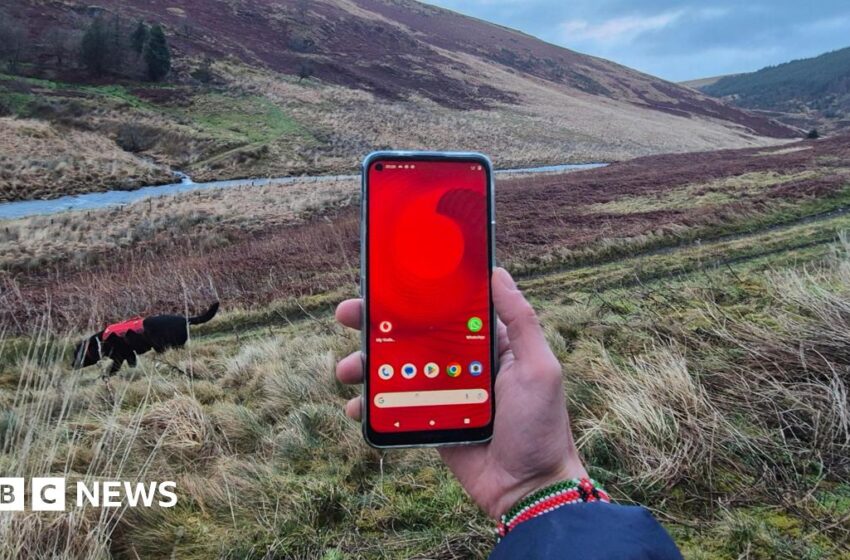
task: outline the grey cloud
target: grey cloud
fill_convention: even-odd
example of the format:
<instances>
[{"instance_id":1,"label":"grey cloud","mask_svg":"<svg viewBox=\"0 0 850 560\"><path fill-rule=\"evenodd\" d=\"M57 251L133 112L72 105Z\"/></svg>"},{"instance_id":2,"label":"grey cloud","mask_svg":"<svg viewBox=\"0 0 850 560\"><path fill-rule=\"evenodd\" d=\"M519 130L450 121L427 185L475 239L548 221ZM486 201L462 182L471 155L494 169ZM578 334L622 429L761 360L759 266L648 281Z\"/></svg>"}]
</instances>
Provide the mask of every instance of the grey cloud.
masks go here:
<instances>
[{"instance_id":1,"label":"grey cloud","mask_svg":"<svg viewBox=\"0 0 850 560\"><path fill-rule=\"evenodd\" d=\"M850 45L850 3L845 0L822 0L803 2L796 0L752 0L747 2L726 0L711 2L691 0L515 0L434 0L433 3L477 17L515 28L568 48L604 57L673 80L752 70L791 59L814 55ZM621 36L602 37L610 30L622 31Z\"/></svg>"}]
</instances>

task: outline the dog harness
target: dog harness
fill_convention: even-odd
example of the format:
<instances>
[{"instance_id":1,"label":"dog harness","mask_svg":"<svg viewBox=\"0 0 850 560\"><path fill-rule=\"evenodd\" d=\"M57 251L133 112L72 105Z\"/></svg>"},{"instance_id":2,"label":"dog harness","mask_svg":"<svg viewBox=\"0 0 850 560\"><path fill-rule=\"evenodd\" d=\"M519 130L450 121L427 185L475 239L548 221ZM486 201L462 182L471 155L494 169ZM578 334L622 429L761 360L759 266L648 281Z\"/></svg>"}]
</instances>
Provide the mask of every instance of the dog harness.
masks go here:
<instances>
[{"instance_id":1,"label":"dog harness","mask_svg":"<svg viewBox=\"0 0 850 560\"><path fill-rule=\"evenodd\" d=\"M124 337L127 333L131 331L137 334L140 334L144 332L144 326L143 324L144 318L140 317L136 317L122 322L109 325L104 329L102 337L103 340L107 340L108 337L114 334L120 337Z\"/></svg>"}]
</instances>

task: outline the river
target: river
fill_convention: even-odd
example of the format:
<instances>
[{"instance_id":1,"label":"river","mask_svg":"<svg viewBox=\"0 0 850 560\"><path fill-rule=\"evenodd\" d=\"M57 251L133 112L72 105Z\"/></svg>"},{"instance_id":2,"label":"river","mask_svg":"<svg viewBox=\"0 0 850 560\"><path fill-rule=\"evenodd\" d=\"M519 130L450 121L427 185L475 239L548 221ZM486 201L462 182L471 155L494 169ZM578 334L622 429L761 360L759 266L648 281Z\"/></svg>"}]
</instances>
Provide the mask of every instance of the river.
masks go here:
<instances>
[{"instance_id":1,"label":"river","mask_svg":"<svg viewBox=\"0 0 850 560\"><path fill-rule=\"evenodd\" d=\"M198 190L246 186L283 185L296 183L333 181L343 179L357 179L359 175L328 175L241 179L216 181L196 183L188 176L182 173L175 173L176 177L180 178L180 182L166 185L147 186L132 190L97 192L66 196L48 200L31 200L0 203L0 220L18 218L35 215L44 215L67 211L93 210L113 206L126 205L146 198L169 195ZM496 170L495 175L545 173L589 169L606 166L604 162L603 163L570 164Z\"/></svg>"}]
</instances>

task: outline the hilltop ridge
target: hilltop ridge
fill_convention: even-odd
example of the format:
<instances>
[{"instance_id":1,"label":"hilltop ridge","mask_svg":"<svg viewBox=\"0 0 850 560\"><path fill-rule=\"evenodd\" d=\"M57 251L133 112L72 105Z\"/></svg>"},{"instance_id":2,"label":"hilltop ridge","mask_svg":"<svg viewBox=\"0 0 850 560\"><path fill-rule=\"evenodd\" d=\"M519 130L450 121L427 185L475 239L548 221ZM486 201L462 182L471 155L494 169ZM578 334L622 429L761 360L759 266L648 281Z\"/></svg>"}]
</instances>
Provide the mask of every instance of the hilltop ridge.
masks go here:
<instances>
[{"instance_id":1,"label":"hilltop ridge","mask_svg":"<svg viewBox=\"0 0 850 560\"><path fill-rule=\"evenodd\" d=\"M796 60L773 66L769 66L754 72L723 77L713 82L699 86L700 90L731 104L750 110L757 110L766 116L797 126L809 128L820 127L823 131L850 128L850 47L808 58Z\"/></svg>"}]
</instances>

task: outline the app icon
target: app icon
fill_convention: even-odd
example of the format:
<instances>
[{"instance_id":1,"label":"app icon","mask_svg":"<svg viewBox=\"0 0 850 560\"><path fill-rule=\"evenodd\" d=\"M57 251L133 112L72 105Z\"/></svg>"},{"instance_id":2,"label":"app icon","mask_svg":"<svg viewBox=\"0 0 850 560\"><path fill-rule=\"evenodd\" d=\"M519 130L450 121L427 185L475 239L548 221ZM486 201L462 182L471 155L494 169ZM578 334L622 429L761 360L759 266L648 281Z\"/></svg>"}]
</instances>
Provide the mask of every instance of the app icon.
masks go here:
<instances>
[{"instance_id":1,"label":"app icon","mask_svg":"<svg viewBox=\"0 0 850 560\"><path fill-rule=\"evenodd\" d=\"M455 378L459 376L462 372L462 368L459 363L453 362L448 365L447 369L447 374L451 377Z\"/></svg>"},{"instance_id":2,"label":"app icon","mask_svg":"<svg viewBox=\"0 0 850 560\"><path fill-rule=\"evenodd\" d=\"M468 319L467 326L470 332L475 333L479 332L483 328L483 324L482 320L478 317L472 317Z\"/></svg>"},{"instance_id":3,"label":"app icon","mask_svg":"<svg viewBox=\"0 0 850 560\"><path fill-rule=\"evenodd\" d=\"M394 374L394 368L388 364L383 364L378 369L378 374L380 378L384 380L388 380L392 378Z\"/></svg>"},{"instance_id":4,"label":"app icon","mask_svg":"<svg viewBox=\"0 0 850 560\"><path fill-rule=\"evenodd\" d=\"M481 362L477 361L472 361L469 366L469 371L472 376L478 376L482 373L483 369Z\"/></svg>"},{"instance_id":5,"label":"app icon","mask_svg":"<svg viewBox=\"0 0 850 560\"><path fill-rule=\"evenodd\" d=\"M406 379L411 379L417 374L417 369L415 365L411 363L407 363L402 366L401 375Z\"/></svg>"},{"instance_id":6,"label":"app icon","mask_svg":"<svg viewBox=\"0 0 850 560\"><path fill-rule=\"evenodd\" d=\"M382 321L379 325L379 330L383 333L389 333L392 329L392 323L388 321Z\"/></svg>"},{"instance_id":7,"label":"app icon","mask_svg":"<svg viewBox=\"0 0 850 560\"><path fill-rule=\"evenodd\" d=\"M424 367L423 371L424 375L428 378L436 378L439 374L440 370L439 365L433 362L428 362Z\"/></svg>"}]
</instances>

